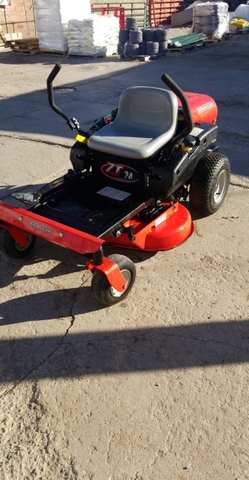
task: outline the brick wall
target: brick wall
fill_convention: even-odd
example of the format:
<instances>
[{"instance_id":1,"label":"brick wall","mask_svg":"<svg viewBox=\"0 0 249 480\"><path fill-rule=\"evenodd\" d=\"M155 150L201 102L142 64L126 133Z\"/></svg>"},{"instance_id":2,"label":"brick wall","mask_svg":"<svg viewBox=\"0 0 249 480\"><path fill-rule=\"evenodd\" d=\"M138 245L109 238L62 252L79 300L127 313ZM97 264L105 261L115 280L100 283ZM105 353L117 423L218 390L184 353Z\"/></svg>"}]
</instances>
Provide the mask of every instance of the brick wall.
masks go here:
<instances>
[{"instance_id":1,"label":"brick wall","mask_svg":"<svg viewBox=\"0 0 249 480\"><path fill-rule=\"evenodd\" d=\"M16 33L21 32L23 38L28 38L36 36L34 19L33 4L32 0L11 0L11 5L3 7L0 7L0 25L2 25L3 33Z\"/></svg>"}]
</instances>

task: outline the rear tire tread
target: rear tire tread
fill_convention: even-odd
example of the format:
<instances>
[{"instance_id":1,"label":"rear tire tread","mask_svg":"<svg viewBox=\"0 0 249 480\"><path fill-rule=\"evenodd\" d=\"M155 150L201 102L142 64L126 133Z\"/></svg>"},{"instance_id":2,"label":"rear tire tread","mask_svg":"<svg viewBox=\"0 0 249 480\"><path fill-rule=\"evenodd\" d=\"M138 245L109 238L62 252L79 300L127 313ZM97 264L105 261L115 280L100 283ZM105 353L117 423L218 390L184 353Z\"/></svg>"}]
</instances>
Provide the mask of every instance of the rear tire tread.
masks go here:
<instances>
[{"instance_id":1,"label":"rear tire tread","mask_svg":"<svg viewBox=\"0 0 249 480\"><path fill-rule=\"evenodd\" d=\"M201 215L206 216L213 214L220 208L225 198L228 188L230 180L230 163L228 159L225 155L215 152L205 155L198 163L193 175L190 186L190 202L193 208ZM211 193L213 184L219 173L224 168L227 172L227 182L224 193L222 196L220 203L214 206L211 202Z\"/></svg>"},{"instance_id":2,"label":"rear tire tread","mask_svg":"<svg viewBox=\"0 0 249 480\"><path fill-rule=\"evenodd\" d=\"M6 228L4 228L0 230L0 248L3 253L10 258L17 259L21 259L26 257L33 249L36 241L36 237L34 235L28 234L30 239L30 243L25 247L18 249L18 244Z\"/></svg>"}]
</instances>

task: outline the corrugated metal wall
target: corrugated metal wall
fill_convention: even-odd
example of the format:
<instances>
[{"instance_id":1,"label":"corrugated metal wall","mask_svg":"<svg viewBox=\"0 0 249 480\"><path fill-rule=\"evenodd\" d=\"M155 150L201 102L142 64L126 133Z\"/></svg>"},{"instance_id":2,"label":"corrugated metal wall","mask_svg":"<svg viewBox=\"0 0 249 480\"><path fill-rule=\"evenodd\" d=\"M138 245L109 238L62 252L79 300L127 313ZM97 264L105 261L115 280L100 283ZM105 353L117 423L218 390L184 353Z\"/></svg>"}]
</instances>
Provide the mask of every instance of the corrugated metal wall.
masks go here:
<instances>
[{"instance_id":1,"label":"corrugated metal wall","mask_svg":"<svg viewBox=\"0 0 249 480\"><path fill-rule=\"evenodd\" d=\"M144 26L156 26L161 25L170 24L171 16L174 13L184 9L184 0L150 0L143 2L139 1L129 2L117 2L113 1L109 2L103 2L103 0L92 0L91 3L95 9L97 6L102 7L112 7L112 9L115 5L118 7L123 6L125 10L125 17L133 17L137 18L139 23L139 27Z\"/></svg>"},{"instance_id":2,"label":"corrugated metal wall","mask_svg":"<svg viewBox=\"0 0 249 480\"><path fill-rule=\"evenodd\" d=\"M157 27L161 25L165 25L170 24L171 20L171 14L175 13L184 9L184 0L150 0L150 25Z\"/></svg>"}]
</instances>

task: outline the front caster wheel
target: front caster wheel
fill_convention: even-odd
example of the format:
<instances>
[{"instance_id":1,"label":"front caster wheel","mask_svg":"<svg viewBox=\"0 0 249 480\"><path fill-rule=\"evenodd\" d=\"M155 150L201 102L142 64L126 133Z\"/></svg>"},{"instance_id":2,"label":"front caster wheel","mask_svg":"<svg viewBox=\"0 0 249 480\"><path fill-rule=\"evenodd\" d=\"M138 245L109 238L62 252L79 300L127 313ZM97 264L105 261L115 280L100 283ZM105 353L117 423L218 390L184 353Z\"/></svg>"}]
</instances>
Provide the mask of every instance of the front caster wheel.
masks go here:
<instances>
[{"instance_id":1,"label":"front caster wheel","mask_svg":"<svg viewBox=\"0 0 249 480\"><path fill-rule=\"evenodd\" d=\"M136 275L136 269L134 263L130 259L125 256L117 254L112 254L108 258L117 264L122 274L126 280L126 286L124 291L120 292L110 285L106 276L102 271L98 270L95 271L92 278L92 290L94 297L98 299L101 302L107 305L113 305L123 300L127 296L131 289L134 283Z\"/></svg>"},{"instance_id":2,"label":"front caster wheel","mask_svg":"<svg viewBox=\"0 0 249 480\"><path fill-rule=\"evenodd\" d=\"M4 228L0 230L0 248L4 254L11 258L17 259L21 259L26 257L32 250L34 247L36 241L36 237L34 235L27 233L27 239L28 243L24 246L18 243L11 235L7 229Z\"/></svg>"},{"instance_id":3,"label":"front caster wheel","mask_svg":"<svg viewBox=\"0 0 249 480\"><path fill-rule=\"evenodd\" d=\"M206 154L203 158L201 158L194 172L190 185L190 203L197 212L202 216L207 216L216 212L221 206L226 196L230 181L230 164L228 158L222 154L214 152Z\"/></svg>"}]
</instances>

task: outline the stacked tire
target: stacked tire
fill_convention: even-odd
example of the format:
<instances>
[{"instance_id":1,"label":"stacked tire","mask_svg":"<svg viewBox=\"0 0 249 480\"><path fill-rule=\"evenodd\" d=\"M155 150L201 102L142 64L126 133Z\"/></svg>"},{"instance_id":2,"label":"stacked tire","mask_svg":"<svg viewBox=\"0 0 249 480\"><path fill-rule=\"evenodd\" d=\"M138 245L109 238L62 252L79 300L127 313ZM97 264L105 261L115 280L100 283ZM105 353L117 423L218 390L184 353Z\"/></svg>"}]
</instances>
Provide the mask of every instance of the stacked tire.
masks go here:
<instances>
[{"instance_id":1,"label":"stacked tire","mask_svg":"<svg viewBox=\"0 0 249 480\"><path fill-rule=\"evenodd\" d=\"M166 54L168 46L167 34L167 30L163 28L148 28L142 29L138 28L137 20L135 18L131 18L127 17L126 20L126 29L119 32L119 39L118 52L121 56L130 58L141 55L153 57L159 54Z\"/></svg>"}]
</instances>

